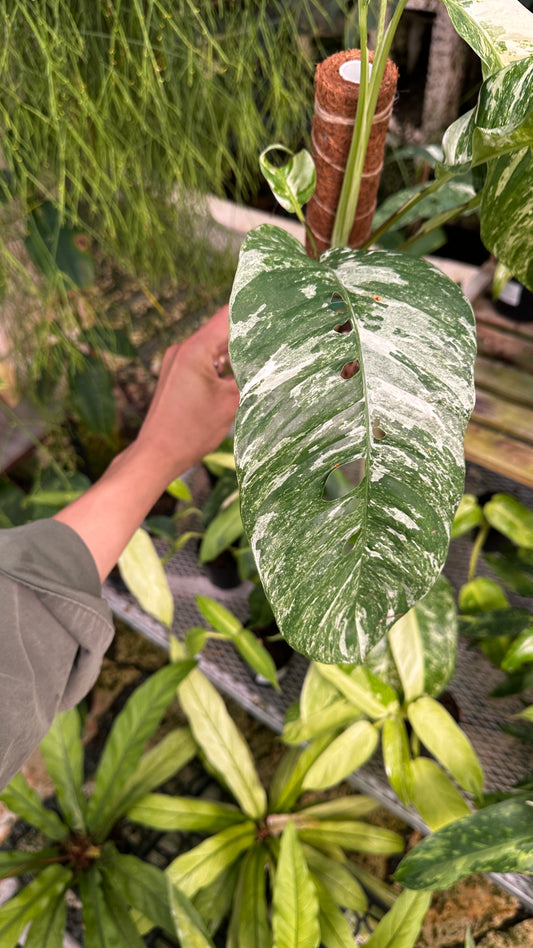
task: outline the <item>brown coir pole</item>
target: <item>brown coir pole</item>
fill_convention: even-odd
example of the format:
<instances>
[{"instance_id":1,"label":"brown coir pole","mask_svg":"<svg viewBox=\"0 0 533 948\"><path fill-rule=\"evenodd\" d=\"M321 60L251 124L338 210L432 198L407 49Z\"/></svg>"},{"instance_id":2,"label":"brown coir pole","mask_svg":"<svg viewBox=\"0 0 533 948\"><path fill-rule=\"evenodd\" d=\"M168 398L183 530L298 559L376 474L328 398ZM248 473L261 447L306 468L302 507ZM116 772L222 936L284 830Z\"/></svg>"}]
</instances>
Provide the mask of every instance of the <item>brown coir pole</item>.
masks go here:
<instances>
[{"instance_id":1,"label":"brown coir pole","mask_svg":"<svg viewBox=\"0 0 533 948\"><path fill-rule=\"evenodd\" d=\"M312 128L312 151L317 173L317 184L315 192L306 209L307 224L314 236L319 254L329 247L346 164L352 139L360 84L342 76L353 74L355 68L344 64L360 60L360 50L348 50L332 55L317 66L315 77L315 107ZM399 72L392 61L388 60L385 69L372 125L356 212L348 243L352 247L360 247L368 238L375 209L384 155L386 135L392 110ZM370 63L374 57L371 50L368 55ZM308 239L307 252L311 252Z\"/></svg>"}]
</instances>

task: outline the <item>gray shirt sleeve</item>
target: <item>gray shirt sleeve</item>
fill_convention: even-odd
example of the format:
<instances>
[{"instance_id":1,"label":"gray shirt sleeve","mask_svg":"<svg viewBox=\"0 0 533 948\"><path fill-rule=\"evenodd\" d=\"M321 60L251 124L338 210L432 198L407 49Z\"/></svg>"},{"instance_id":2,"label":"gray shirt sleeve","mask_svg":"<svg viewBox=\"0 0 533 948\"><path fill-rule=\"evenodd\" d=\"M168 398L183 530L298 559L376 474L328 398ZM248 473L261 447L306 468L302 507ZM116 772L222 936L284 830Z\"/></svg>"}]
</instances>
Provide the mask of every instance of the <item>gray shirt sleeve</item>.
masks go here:
<instances>
[{"instance_id":1,"label":"gray shirt sleeve","mask_svg":"<svg viewBox=\"0 0 533 948\"><path fill-rule=\"evenodd\" d=\"M90 552L76 532L63 523L49 519L0 532L0 788L6 785L47 732L57 711L73 707L85 695L96 680L104 653L114 635L110 609L101 597L101 586L95 564Z\"/></svg>"}]
</instances>

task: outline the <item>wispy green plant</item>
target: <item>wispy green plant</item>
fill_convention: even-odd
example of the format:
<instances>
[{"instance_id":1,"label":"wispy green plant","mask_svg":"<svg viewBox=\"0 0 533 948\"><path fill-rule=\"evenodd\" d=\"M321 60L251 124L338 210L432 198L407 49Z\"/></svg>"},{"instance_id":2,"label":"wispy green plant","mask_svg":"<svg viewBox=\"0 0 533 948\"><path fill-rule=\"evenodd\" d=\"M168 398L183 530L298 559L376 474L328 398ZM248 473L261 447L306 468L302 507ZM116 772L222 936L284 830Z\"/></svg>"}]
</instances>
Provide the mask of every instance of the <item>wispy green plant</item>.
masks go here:
<instances>
[{"instance_id":1,"label":"wispy green plant","mask_svg":"<svg viewBox=\"0 0 533 948\"><path fill-rule=\"evenodd\" d=\"M49 335L59 332L67 339L79 321L64 274L45 264L46 280L35 270L22 245L40 208L47 203L56 210L56 227L42 247L38 263L56 263L64 226L96 245L149 285L164 276L176 276L185 284L201 283L216 266L216 253L206 251L206 229L198 225L199 198L206 191L246 196L257 183L257 156L270 140L280 138L295 145L306 135L313 92L312 42L301 43L301 34L311 37L317 32L316 17L332 18L319 0L295 3L242 0L231 4L209 0L95 0L0 0L3 41L0 53L0 127L3 168L0 172L0 288L5 299L17 300L16 326L23 323L38 352L49 357ZM43 294L53 300L54 320L41 310ZM342 0L335 1L335 12L343 8Z\"/></svg>"}]
</instances>

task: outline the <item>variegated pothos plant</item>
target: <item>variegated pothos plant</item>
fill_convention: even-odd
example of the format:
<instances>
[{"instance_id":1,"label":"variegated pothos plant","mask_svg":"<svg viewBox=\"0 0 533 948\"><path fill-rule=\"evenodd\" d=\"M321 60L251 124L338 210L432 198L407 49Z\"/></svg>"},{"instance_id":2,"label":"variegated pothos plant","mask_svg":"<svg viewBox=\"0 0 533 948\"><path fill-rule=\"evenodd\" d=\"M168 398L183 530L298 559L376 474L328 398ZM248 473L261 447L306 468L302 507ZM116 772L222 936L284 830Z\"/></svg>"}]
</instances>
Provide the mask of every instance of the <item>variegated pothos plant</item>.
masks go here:
<instances>
[{"instance_id":1,"label":"variegated pothos plant","mask_svg":"<svg viewBox=\"0 0 533 948\"><path fill-rule=\"evenodd\" d=\"M316 260L307 256L299 243L277 228L263 226L248 234L242 249L230 305L230 356L242 397L236 423L235 450L240 487L242 519L281 632L295 648L323 663L361 661L390 626L432 587L445 563L453 514L461 497L464 475L463 436L474 402L475 321L470 307L459 288L427 262L401 253L336 246ZM502 268L533 288L533 192L530 186L533 133L533 16L516 0L444 0L456 29L482 59L484 80L476 107L446 131L440 182L474 168L484 243L499 259ZM367 83L370 109L381 63L388 53L401 2L387 28L383 0L372 74ZM331 501L326 487L332 471L356 463L351 489ZM308 200L308 182L298 172L294 157L285 180L278 175L277 190L288 189ZM364 27L367 4L360 4Z\"/></svg>"}]
</instances>

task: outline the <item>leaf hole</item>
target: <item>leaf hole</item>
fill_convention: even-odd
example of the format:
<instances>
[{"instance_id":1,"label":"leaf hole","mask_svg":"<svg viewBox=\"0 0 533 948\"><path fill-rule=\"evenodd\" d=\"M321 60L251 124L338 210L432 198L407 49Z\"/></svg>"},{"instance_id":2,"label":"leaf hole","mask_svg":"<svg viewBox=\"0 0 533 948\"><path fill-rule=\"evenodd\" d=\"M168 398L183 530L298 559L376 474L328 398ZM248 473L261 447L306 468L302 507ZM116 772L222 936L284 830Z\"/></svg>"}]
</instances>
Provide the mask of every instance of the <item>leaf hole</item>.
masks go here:
<instances>
[{"instance_id":1,"label":"leaf hole","mask_svg":"<svg viewBox=\"0 0 533 948\"><path fill-rule=\"evenodd\" d=\"M340 374L341 378L347 380L352 378L359 372L360 366L359 360L355 359L355 360L346 363L343 367Z\"/></svg>"},{"instance_id":2,"label":"leaf hole","mask_svg":"<svg viewBox=\"0 0 533 948\"><path fill-rule=\"evenodd\" d=\"M365 476L366 468L365 458L360 458L341 465L337 465L329 474L325 482L322 499L329 502L337 500L353 492L362 482Z\"/></svg>"},{"instance_id":3,"label":"leaf hole","mask_svg":"<svg viewBox=\"0 0 533 948\"><path fill-rule=\"evenodd\" d=\"M375 419L373 424L372 433L375 440L380 440L384 439L386 435L385 431L381 427L380 419Z\"/></svg>"},{"instance_id":4,"label":"leaf hole","mask_svg":"<svg viewBox=\"0 0 533 948\"><path fill-rule=\"evenodd\" d=\"M335 312L342 315L347 313L347 308L346 303L339 293L334 292L329 303L329 308Z\"/></svg>"},{"instance_id":5,"label":"leaf hole","mask_svg":"<svg viewBox=\"0 0 533 948\"><path fill-rule=\"evenodd\" d=\"M343 552L344 555L347 555L353 552L361 531L358 529L347 539L344 545Z\"/></svg>"},{"instance_id":6,"label":"leaf hole","mask_svg":"<svg viewBox=\"0 0 533 948\"><path fill-rule=\"evenodd\" d=\"M350 318L347 321L334 327L334 331L340 334L347 334L351 332L353 327Z\"/></svg>"}]
</instances>

